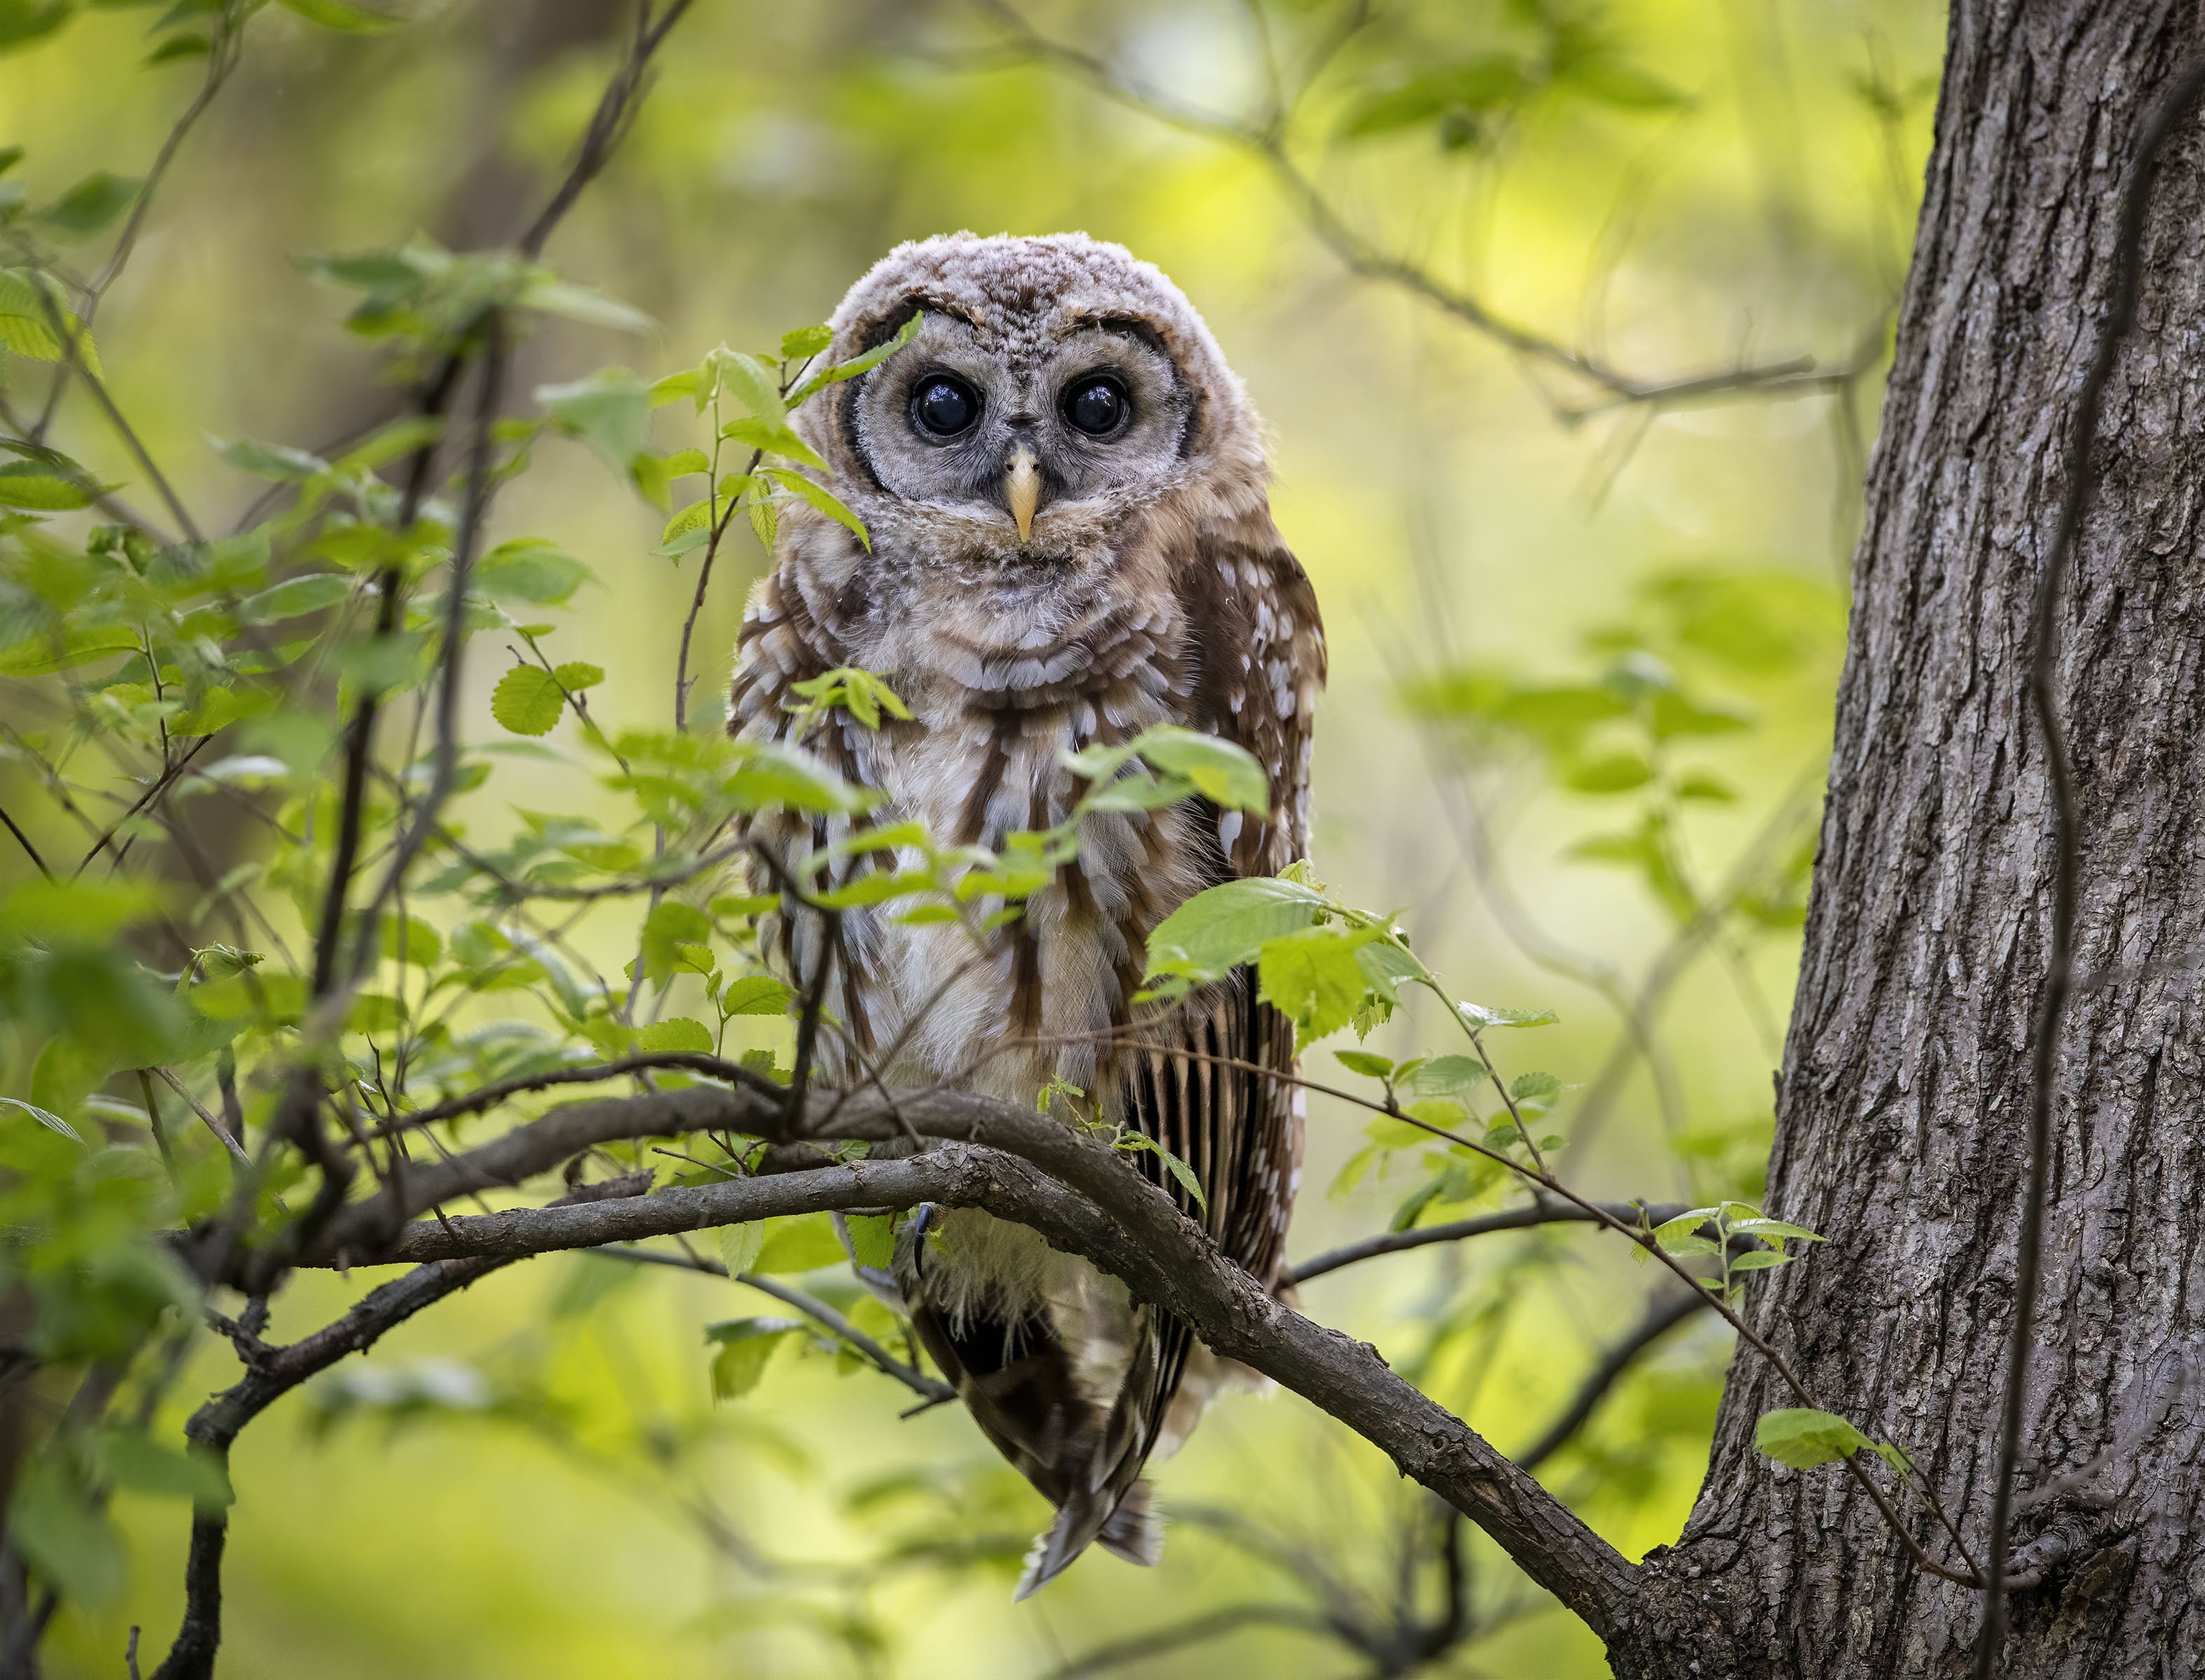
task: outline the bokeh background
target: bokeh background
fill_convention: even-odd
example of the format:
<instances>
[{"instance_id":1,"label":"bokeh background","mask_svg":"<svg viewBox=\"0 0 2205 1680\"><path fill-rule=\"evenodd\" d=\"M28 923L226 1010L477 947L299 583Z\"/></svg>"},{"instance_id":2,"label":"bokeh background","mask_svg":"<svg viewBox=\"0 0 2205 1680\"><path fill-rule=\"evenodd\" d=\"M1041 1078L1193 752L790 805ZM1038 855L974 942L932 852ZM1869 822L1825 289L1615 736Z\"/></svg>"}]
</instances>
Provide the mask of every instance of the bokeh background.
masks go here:
<instances>
[{"instance_id":1,"label":"bokeh background","mask_svg":"<svg viewBox=\"0 0 2205 1680\"><path fill-rule=\"evenodd\" d=\"M1934 102L1940 10L1898 0L1648 0L1601 8L1513 0L1391 0L1350 33L1294 111L1290 154L1359 239L1507 319L1651 384L1806 358L1814 371L1771 390L1631 402L1504 344L1400 282L1353 274L1245 135L1353 8L1293 0L1035 4L1022 15L1170 111L1137 110L1064 63L1036 63L996 14L955 0L697 0L627 145L554 241L550 260L654 317L647 340L562 326L527 341L515 391L623 363L649 377L817 320L895 241L946 230L1090 231L1159 263L1204 313L1275 434L1277 518L1323 603L1334 673L1317 740L1316 865L1360 904L1395 908L1463 997L1561 1015L1506 1050L1573 1085L1554 1107L1573 1180L1603 1195L1681 1200L1757 1194L1843 626L1847 556ZM1292 1396L1236 1396L1158 1475L1180 1522L1159 1570L1095 1555L1031 1603L1009 1602L1018 1553L1045 1512L954 1407L900 1421L907 1395L877 1377L786 1349L753 1395L714 1405L703 1323L773 1307L728 1283L570 1257L498 1274L257 1425L238 1448L223 1672L251 1677L1049 1674L1140 1632L1256 1609L1213 1641L1143 1655L1122 1672L1333 1675L1375 1666L1307 1621L1435 1600L1434 1517L1423 1496ZM273 7L253 21L244 68L188 142L98 329L115 390L195 506L240 516L259 490L216 457L210 436L327 442L384 418L398 396L297 256L432 238L457 249L506 241L526 222L589 115L628 15L608 0L434 3L387 34L336 34ZM1620 1245L1567 1226L1376 1260L1309 1285L1304 1307L1365 1339L1506 1449L1538 1437L1649 1291ZM600 714L657 724L692 576L652 553L663 519L575 445L500 504L498 533L550 536L598 573L555 647L608 668ZM28 148L14 176L45 198L97 168L140 175L199 80L189 60L133 69L152 12L103 7L0 61L0 140ZM1729 1343L1703 1321L1659 1342L1542 1475L1632 1556L1675 1537L1695 1494ZM1597 1643L1479 1540L1469 1546L1471 1627L1439 1667L1505 1677L1603 1674ZM114 1677L132 1624L158 1649L176 1625L185 1525L175 1507L122 1499L134 1585L111 1614L66 1610L47 1649L50 1674ZM1417 1174L1412 1150L1326 1193L1368 1140L1353 1110L1316 1101L1295 1256L1384 1228ZM742 535L699 629L716 684L761 553ZM294 1289L275 1333L306 1329L377 1279L368 1273ZM1597 700L1660 691L1686 727L1655 734ZM81 459L131 475L86 414L58 440ZM1435 1024L1412 1008L1372 1041L1394 1054L1429 1045ZM210 1345L180 1391L184 1404L229 1379L229 1351ZM1620 1054L1619 999L1639 1012L1656 1054ZM547 763L543 804L585 796Z\"/></svg>"}]
</instances>

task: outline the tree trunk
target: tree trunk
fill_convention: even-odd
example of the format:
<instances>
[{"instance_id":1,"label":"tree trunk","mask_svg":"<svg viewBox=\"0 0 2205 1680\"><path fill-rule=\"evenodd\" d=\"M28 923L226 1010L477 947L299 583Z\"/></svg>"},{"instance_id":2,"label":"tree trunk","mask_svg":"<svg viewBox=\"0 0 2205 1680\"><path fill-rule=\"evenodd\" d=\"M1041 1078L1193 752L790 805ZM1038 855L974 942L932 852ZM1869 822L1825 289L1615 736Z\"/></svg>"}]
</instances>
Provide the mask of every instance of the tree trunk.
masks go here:
<instances>
[{"instance_id":1,"label":"tree trunk","mask_svg":"<svg viewBox=\"0 0 2205 1680\"><path fill-rule=\"evenodd\" d=\"M1829 1238L1800 1262L1756 1282L1750 1313L1823 1406L1906 1448L1979 1562L1987 1540L2025 1178L2033 1018L2045 977L2054 856L2045 748L2028 706L2028 623L2068 468L2078 385L2107 318L2120 197L2151 112L2205 39L2198 0L1957 0L1921 223L1869 491L1822 844L1781 1086L1768 1208ZM2059 1042L2042 1295L2028 1378L2016 1546L2052 1560L2044 1585L2016 1594L2005 1676L2177 1677L2205 1672L2205 1548L2198 1466L2205 1456L2205 1199L2199 993L2205 974L2205 150L2194 115L2166 146L2142 243L2139 312L2107 388L2091 496L2062 583L2055 686L2071 742L2081 819L2076 993ZM1982 1595L1916 1568L1841 1466L1794 1472L1756 1455L1755 1419L1795 1402L1754 1353L1735 1358L1706 1485L1683 1539L1646 1571L1646 1612L1612 1643L1615 1671L1628 1677L1752 1674L1827 1680L1966 1675L1982 1613ZM1930 1554L1952 1560L1954 1546L1917 1504L1908 1520Z\"/></svg>"}]
</instances>

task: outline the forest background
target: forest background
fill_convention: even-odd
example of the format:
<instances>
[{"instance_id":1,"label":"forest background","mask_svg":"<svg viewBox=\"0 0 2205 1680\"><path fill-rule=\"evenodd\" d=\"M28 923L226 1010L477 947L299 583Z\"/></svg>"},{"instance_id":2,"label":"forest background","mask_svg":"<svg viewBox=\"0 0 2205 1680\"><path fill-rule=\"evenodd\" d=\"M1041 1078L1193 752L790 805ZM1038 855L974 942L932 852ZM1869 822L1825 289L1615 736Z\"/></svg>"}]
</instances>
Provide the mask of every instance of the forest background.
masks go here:
<instances>
[{"instance_id":1,"label":"forest background","mask_svg":"<svg viewBox=\"0 0 2205 1680\"><path fill-rule=\"evenodd\" d=\"M1033 6L702 1L682 22L631 134L548 252L556 268L650 314L643 339L556 322L516 349L515 401L616 361L654 375L816 320L894 241L946 230L1089 231L1160 264L1201 308L1275 433L1277 519L1325 607L1334 672L1317 736L1316 867L1352 903L1400 907L1419 951L1470 997L1560 1015L1536 1046L1580 1189L1688 1204L1757 1196L1839 653L1858 491L1929 138L1941 18L1901 3L1390 4L1341 41L1295 115L1290 178L1242 124L1350 9L1291 3ZM1182 1520L1156 1572L1096 1557L1027 1606L1007 1589L1042 1508L952 1406L898 1422L907 1394L791 1339L753 1391L716 1403L703 1325L775 1307L725 1281L570 1256L502 1273L288 1402L238 1446L223 1673L240 1677L1049 1673L1147 1629L1310 1599L1310 1558L1347 1599L1399 1596L1406 1536L1428 1561L1426 1497L1290 1396L1228 1401L1161 1478ZM116 396L186 500L225 529L263 492L216 442L345 436L387 407L373 349L340 328L349 302L294 259L429 238L457 250L509 240L559 173L621 48L621 15L590 0L439 6L389 32L325 28L311 4L259 14L232 81L187 137L96 329ZM1505 1451L1537 1440L1641 1309L1653 1278L1567 1226L1414 1250L1311 1281L1305 1309L1357 1333ZM664 517L574 442L551 442L496 507L492 537L543 536L591 568L559 647L606 670L591 709L606 725L660 723L695 561L658 555ZM156 10L96 6L0 56L0 140L27 150L4 180L45 205L98 171L141 177L205 72L187 56L146 64ZM1541 1475L1631 1556L1675 1537L1697 1486L1730 1341L1704 1313L1651 1344ZM185 1527L173 1503L124 1494L114 1506L133 1566L112 1602L66 1606L45 1648L49 1674L114 1676L129 1626L158 1643L176 1623ZM1294 1258L1388 1228L1423 1177L1353 1109L1315 1097ZM1477 1629L1444 1659L1461 1673L1600 1675L1598 1641L1472 1540ZM1137 1672L1193 1673L1224 1659L1284 1675L1340 1672L1337 1641L1255 1617L1214 1645L1144 1656ZM1636 399L1506 342L1410 282L1418 278L1646 383L1776 367L1752 386ZM549 757L502 766L496 800L461 801L471 834L508 833L513 808L585 809L592 784ZM696 629L709 714L761 549L738 526ZM323 1322L382 1274L313 1277L282 1298L276 1335ZM134 477L89 408L65 412L56 442L119 479ZM835 1299L848 1276L791 1237L779 1274ZM211 1337L173 1392L177 1416L235 1366ZM477 658L467 733L486 741L501 656ZM1412 1007L1370 1047L1408 1054L1430 1035ZM782 1024L738 1019L729 1050L782 1043ZM1095 57L1038 56L1016 17ZM1343 219L1312 222L1303 181Z\"/></svg>"}]
</instances>

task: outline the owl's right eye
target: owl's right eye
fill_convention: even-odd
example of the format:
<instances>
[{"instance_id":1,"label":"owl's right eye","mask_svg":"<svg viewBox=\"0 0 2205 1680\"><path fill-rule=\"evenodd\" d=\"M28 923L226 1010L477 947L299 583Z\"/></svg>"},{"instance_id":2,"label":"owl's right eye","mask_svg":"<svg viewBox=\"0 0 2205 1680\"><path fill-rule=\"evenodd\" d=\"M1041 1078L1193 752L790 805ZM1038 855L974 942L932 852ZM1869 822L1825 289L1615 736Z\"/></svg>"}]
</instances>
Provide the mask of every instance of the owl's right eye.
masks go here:
<instances>
[{"instance_id":1,"label":"owl's right eye","mask_svg":"<svg viewBox=\"0 0 2205 1680\"><path fill-rule=\"evenodd\" d=\"M954 376L936 373L924 377L914 389L911 409L916 423L929 434L947 439L968 430L978 419L982 403L978 395L968 383Z\"/></svg>"}]
</instances>

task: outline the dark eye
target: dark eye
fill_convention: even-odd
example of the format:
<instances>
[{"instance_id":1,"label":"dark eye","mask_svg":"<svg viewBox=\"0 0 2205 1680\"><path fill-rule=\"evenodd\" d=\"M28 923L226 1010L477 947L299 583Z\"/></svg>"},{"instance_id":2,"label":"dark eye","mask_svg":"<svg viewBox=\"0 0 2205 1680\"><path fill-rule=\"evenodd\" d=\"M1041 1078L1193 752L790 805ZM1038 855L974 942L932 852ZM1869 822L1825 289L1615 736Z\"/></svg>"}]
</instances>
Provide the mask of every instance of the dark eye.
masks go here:
<instances>
[{"instance_id":1,"label":"dark eye","mask_svg":"<svg viewBox=\"0 0 2205 1680\"><path fill-rule=\"evenodd\" d=\"M922 379L915 389L911 407L918 424L926 431L939 437L954 436L968 430L978 418L981 407L979 395L963 379L946 374L932 374Z\"/></svg>"},{"instance_id":2,"label":"dark eye","mask_svg":"<svg viewBox=\"0 0 2205 1680\"><path fill-rule=\"evenodd\" d=\"M1122 428L1131 413L1131 401L1121 383L1113 376L1086 376L1074 382L1067 389L1062 400L1062 412L1067 422L1080 431L1094 436L1104 436Z\"/></svg>"}]
</instances>

